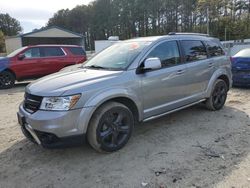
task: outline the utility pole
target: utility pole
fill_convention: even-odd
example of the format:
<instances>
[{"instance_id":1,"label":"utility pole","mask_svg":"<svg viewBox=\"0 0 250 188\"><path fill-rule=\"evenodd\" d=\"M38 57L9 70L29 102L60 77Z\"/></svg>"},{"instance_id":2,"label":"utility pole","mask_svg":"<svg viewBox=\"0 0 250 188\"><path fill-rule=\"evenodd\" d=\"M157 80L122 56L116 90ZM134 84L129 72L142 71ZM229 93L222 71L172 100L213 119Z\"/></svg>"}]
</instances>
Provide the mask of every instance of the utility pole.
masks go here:
<instances>
[{"instance_id":1,"label":"utility pole","mask_svg":"<svg viewBox=\"0 0 250 188\"><path fill-rule=\"evenodd\" d=\"M225 37L224 39L226 42L227 38L227 28L225 26Z\"/></svg>"},{"instance_id":2,"label":"utility pole","mask_svg":"<svg viewBox=\"0 0 250 188\"><path fill-rule=\"evenodd\" d=\"M209 25L209 7L207 5L207 32L208 36L210 32Z\"/></svg>"}]
</instances>

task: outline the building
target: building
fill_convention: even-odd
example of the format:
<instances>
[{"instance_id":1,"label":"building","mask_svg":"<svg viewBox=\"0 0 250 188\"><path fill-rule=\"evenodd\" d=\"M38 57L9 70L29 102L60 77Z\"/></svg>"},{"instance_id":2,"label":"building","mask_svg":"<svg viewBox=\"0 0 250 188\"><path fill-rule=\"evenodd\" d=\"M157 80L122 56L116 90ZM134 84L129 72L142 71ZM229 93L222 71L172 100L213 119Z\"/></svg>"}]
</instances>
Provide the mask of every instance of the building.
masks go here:
<instances>
[{"instance_id":1,"label":"building","mask_svg":"<svg viewBox=\"0 0 250 188\"><path fill-rule=\"evenodd\" d=\"M15 50L24 46L32 45L45 44L62 44L79 45L84 47L84 36L80 34L71 31L55 26L51 27L50 27L43 29L34 31L29 33L23 34L18 35L13 37L6 37L5 41L6 49L7 54L8 54Z\"/></svg>"},{"instance_id":2,"label":"building","mask_svg":"<svg viewBox=\"0 0 250 188\"><path fill-rule=\"evenodd\" d=\"M109 40L99 40L95 41L95 53L97 53L114 44L118 42L119 42L119 37L117 36L111 36L107 39Z\"/></svg>"}]
</instances>

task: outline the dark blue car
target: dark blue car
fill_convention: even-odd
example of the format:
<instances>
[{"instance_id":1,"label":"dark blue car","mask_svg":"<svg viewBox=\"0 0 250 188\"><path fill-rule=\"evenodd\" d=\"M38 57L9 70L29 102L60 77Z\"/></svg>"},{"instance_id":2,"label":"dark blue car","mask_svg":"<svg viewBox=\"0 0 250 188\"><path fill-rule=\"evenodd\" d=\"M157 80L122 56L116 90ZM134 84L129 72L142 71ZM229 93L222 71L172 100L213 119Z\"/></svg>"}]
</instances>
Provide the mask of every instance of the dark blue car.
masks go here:
<instances>
[{"instance_id":1,"label":"dark blue car","mask_svg":"<svg viewBox=\"0 0 250 188\"><path fill-rule=\"evenodd\" d=\"M236 86L250 86L250 48L248 48L240 51L232 57L232 65L233 81L233 85Z\"/></svg>"}]
</instances>

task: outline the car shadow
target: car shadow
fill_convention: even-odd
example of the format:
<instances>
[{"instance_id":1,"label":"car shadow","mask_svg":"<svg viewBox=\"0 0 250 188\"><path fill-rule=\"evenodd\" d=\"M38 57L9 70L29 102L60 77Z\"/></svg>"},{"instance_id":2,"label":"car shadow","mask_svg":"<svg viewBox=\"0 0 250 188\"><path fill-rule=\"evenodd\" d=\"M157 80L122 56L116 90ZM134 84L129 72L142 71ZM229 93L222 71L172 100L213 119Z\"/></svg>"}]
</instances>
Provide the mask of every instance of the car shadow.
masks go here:
<instances>
[{"instance_id":1,"label":"car shadow","mask_svg":"<svg viewBox=\"0 0 250 188\"><path fill-rule=\"evenodd\" d=\"M12 88L8 89L4 89L0 90L0 95L7 95L5 94L11 95L17 93L23 92L25 91L25 87L29 84L31 83L29 82L17 82Z\"/></svg>"},{"instance_id":2,"label":"car shadow","mask_svg":"<svg viewBox=\"0 0 250 188\"><path fill-rule=\"evenodd\" d=\"M245 157L250 154L250 141L249 137L250 133L250 124L249 115L238 109L227 106L221 111L213 112L205 110L200 106L193 107L177 112L156 120L141 124L135 127L133 136L125 148L115 153L107 154L101 154L96 152L86 144L78 147L59 149L45 149L32 143L25 139L18 141L0 153L0 187L34 187L140 187L142 182L147 182L152 187L158 187L158 185L168 185L168 187L199 187L214 186L235 170L235 165L240 164Z\"/></svg>"},{"instance_id":3,"label":"car shadow","mask_svg":"<svg viewBox=\"0 0 250 188\"><path fill-rule=\"evenodd\" d=\"M250 89L250 86L235 86L234 84L233 88L240 89L244 89L245 90Z\"/></svg>"}]
</instances>

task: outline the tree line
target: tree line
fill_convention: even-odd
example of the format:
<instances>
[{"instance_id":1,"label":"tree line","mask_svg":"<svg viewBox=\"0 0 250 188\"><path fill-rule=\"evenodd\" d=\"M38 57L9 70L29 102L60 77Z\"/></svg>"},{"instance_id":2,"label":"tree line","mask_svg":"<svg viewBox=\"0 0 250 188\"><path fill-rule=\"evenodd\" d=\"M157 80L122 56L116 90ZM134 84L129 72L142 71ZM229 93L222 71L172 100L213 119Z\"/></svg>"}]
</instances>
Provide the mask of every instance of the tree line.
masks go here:
<instances>
[{"instance_id":1,"label":"tree line","mask_svg":"<svg viewBox=\"0 0 250 188\"><path fill-rule=\"evenodd\" d=\"M210 36L216 36L222 40L226 39L227 40L250 38L250 0L131 0L127 1L123 0L96 0L88 5L80 5L70 10L68 9L62 9L55 13L53 17L49 19L47 26L55 26L63 27L68 29L85 35L87 48L91 48L94 40L99 40L106 39L110 36L119 36L122 40L134 37L138 37L156 35L162 35L167 34L170 32L194 32L205 33L209 32Z\"/></svg>"},{"instance_id":2,"label":"tree line","mask_svg":"<svg viewBox=\"0 0 250 188\"><path fill-rule=\"evenodd\" d=\"M106 39L110 36L119 36L122 40L130 38L137 37L168 34L170 32L191 32L208 33L212 36L218 37L222 40L230 40L250 38L250 0L95 0L88 5L79 5L72 9L63 9L56 12L49 20L45 27L56 26L62 27L84 35L87 49L93 49L94 40L101 40ZM7 14L0 14L0 48L2 48L3 35L10 36L20 33L22 30L18 21Z\"/></svg>"},{"instance_id":3,"label":"tree line","mask_svg":"<svg viewBox=\"0 0 250 188\"><path fill-rule=\"evenodd\" d=\"M8 14L4 14L0 13L0 52L4 52L5 50L5 44L4 37L7 36L11 36L19 34L22 30L21 25L20 27L20 22L14 18L13 18Z\"/></svg>"}]
</instances>

